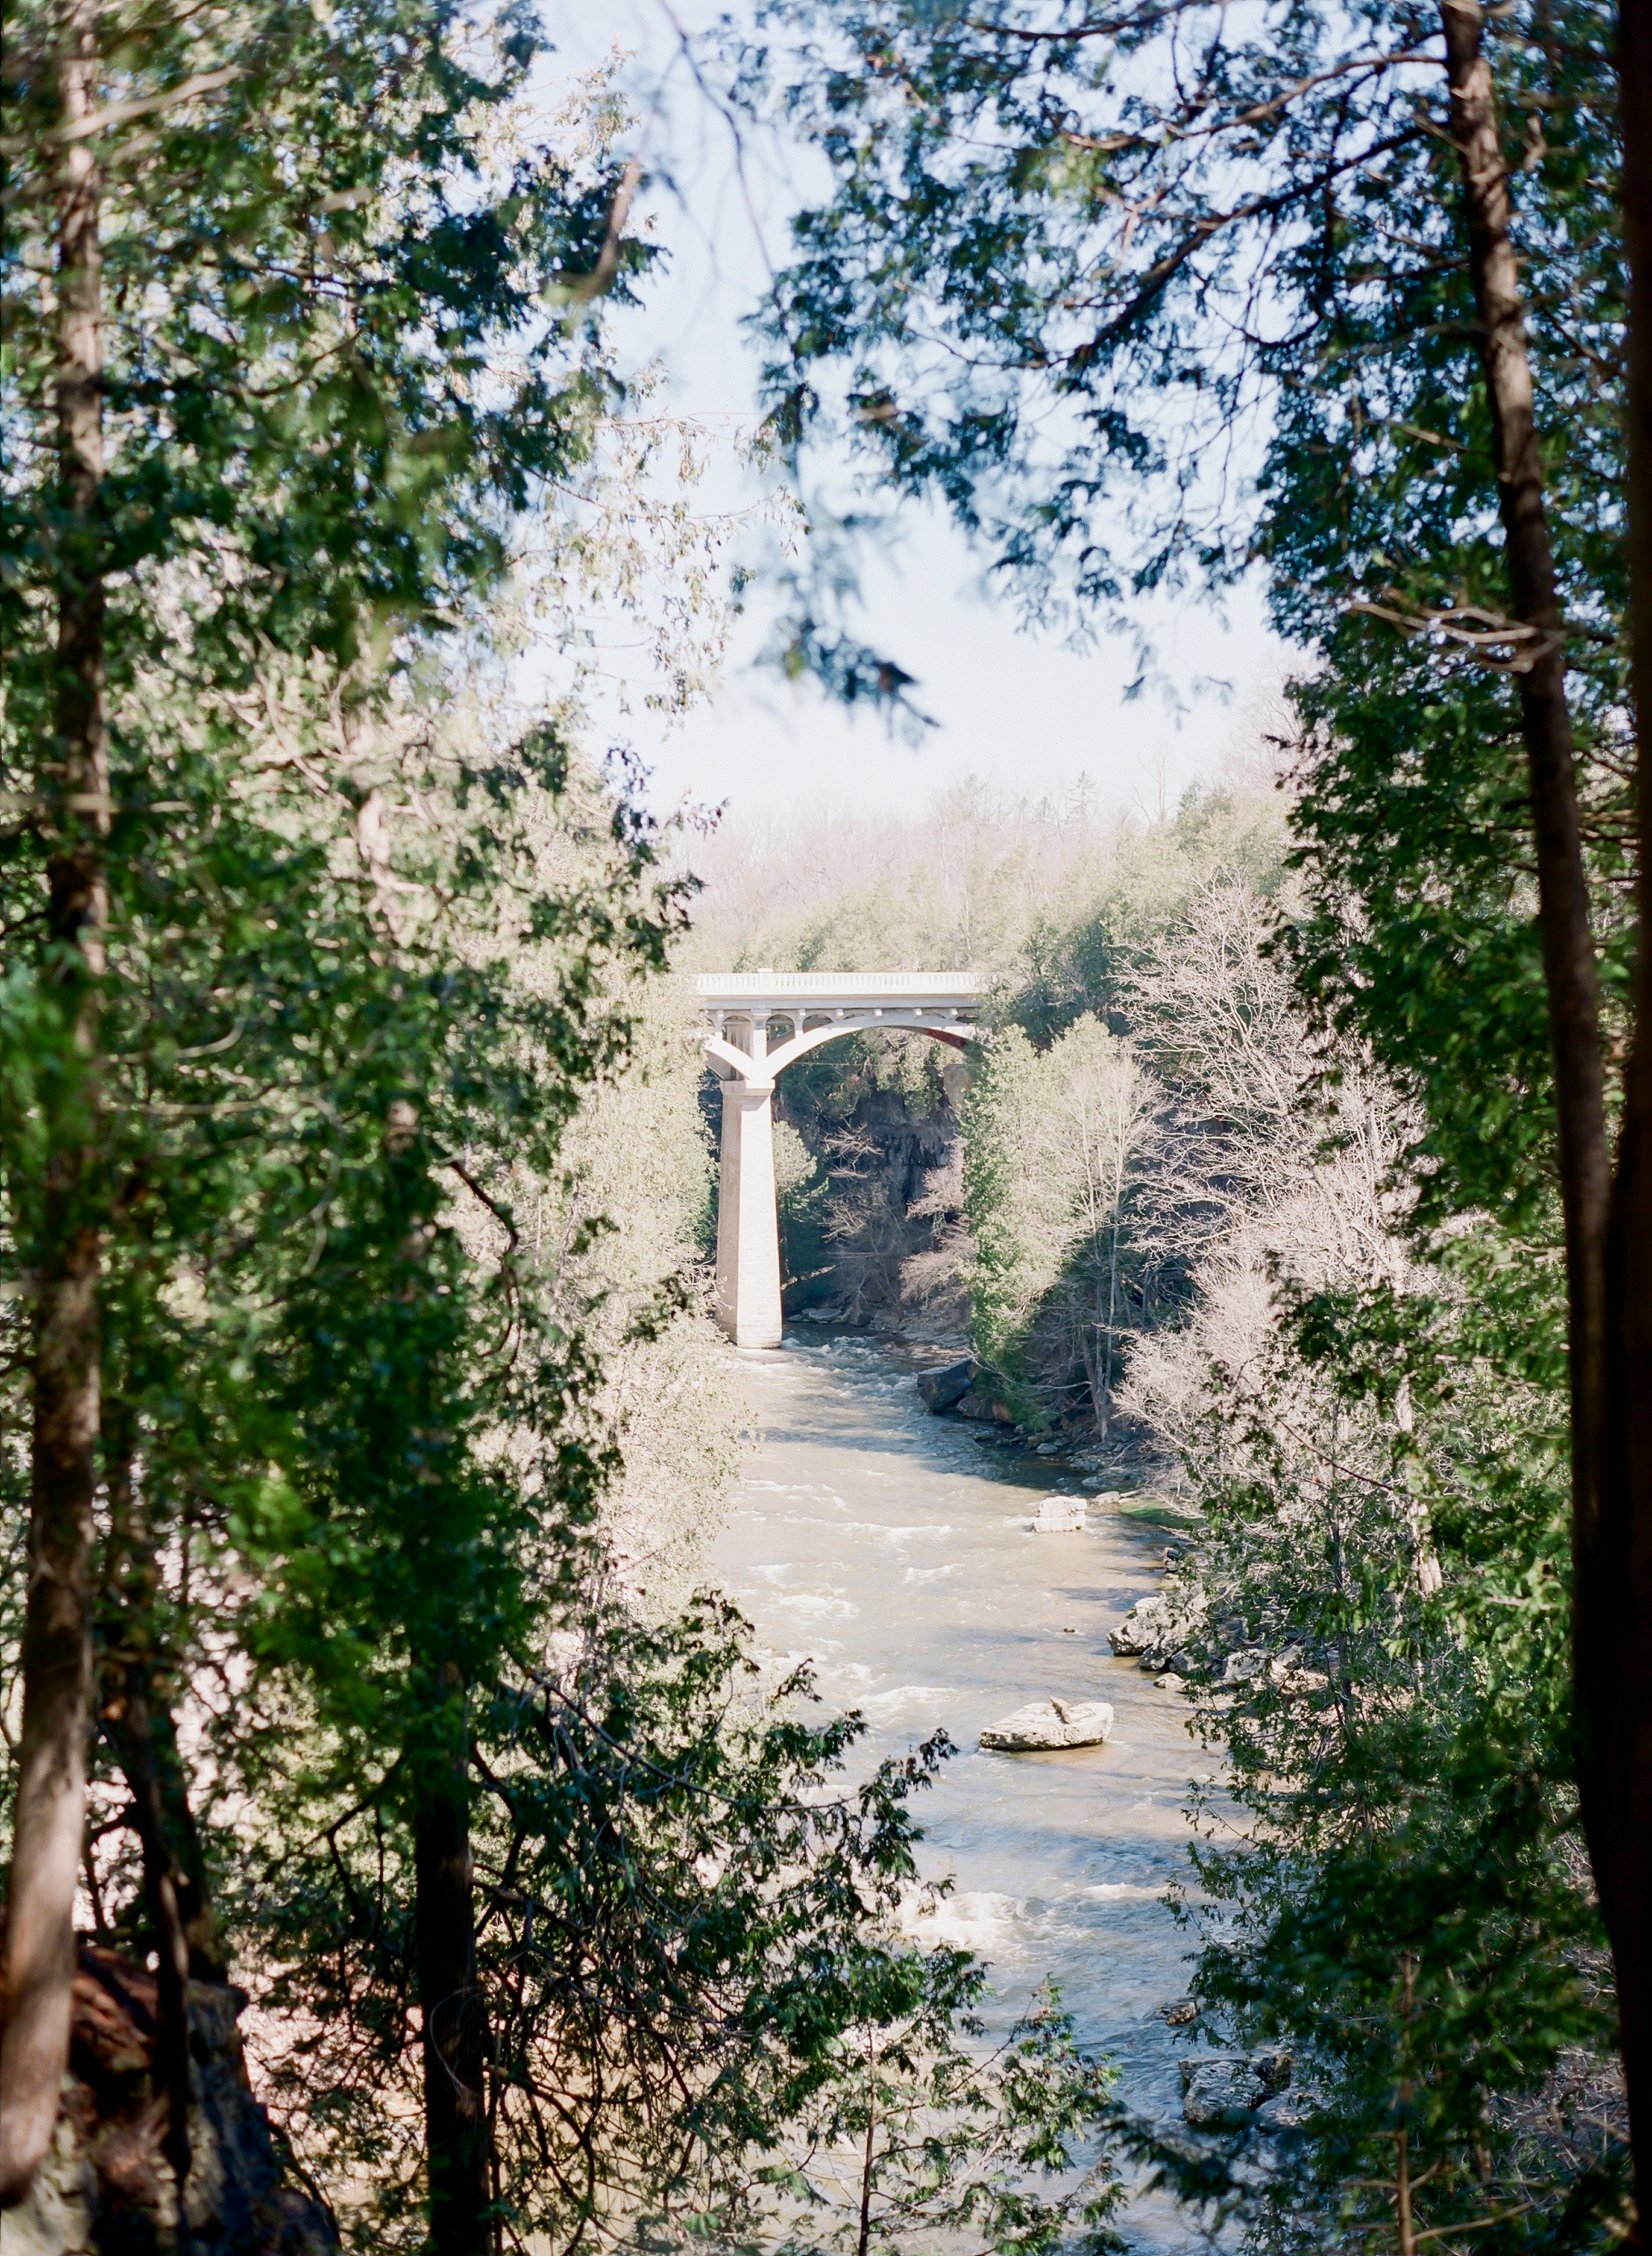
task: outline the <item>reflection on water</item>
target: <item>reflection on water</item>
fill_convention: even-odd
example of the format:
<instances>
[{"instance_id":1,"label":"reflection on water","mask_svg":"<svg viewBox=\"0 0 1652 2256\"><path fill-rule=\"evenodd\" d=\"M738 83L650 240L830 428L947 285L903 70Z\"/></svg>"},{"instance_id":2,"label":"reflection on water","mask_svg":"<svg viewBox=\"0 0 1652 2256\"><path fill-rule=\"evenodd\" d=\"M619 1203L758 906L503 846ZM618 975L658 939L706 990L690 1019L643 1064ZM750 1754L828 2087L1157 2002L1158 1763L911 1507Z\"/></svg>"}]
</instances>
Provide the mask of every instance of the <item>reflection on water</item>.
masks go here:
<instances>
[{"instance_id":1,"label":"reflection on water","mask_svg":"<svg viewBox=\"0 0 1652 2256\"><path fill-rule=\"evenodd\" d=\"M1026 1525L1037 1498L1063 1484L1059 1473L978 1444L970 1426L929 1416L899 1356L876 1341L843 1336L742 1357L762 1427L715 1559L716 1572L777 1654L814 1660L825 1702L865 1713L874 1755L897 1752L943 1726L961 1749L921 1806L926 1872L954 1876L954 1893L912 1932L973 1950L992 1963L995 2022L1009 2021L1046 1973L1058 1979L1082 2038L1119 2062L1123 2098L1144 2113L1180 2118L1179 2048L1158 2009L1185 1991L1187 1939L1162 1900L1168 1880L1185 1865L1185 1781L1207 1761L1186 1732L1179 1698L1110 1653L1105 1634L1135 1600L1154 1589L1163 1538L1103 1512L1083 1534L1034 1534ZM1106 1747L1010 1757L981 1752L978 1732L1012 1709L1051 1694L1072 1699L1107 1698L1116 1709L1115 1738ZM1128 2242L1143 2256L1163 2256L1206 2245L1162 2197L1140 2196L1123 2222Z\"/></svg>"}]
</instances>

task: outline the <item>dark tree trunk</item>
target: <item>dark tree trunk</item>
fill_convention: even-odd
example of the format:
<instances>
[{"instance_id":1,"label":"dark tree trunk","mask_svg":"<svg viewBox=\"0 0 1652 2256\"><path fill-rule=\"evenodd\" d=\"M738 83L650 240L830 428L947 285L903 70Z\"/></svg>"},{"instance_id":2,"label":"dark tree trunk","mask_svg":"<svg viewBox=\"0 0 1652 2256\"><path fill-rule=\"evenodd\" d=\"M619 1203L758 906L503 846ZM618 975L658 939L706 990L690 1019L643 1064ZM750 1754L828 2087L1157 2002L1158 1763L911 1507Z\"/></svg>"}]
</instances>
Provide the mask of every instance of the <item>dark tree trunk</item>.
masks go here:
<instances>
[{"instance_id":1,"label":"dark tree trunk","mask_svg":"<svg viewBox=\"0 0 1652 2256\"><path fill-rule=\"evenodd\" d=\"M1565 685L1564 631L1549 532L1525 320L1510 227L1510 197L1478 0L1443 0L1452 123L1464 180L1467 236L1494 433L1498 492L1515 617L1529 636L1515 660L1539 880L1539 922L1555 1059L1560 1178L1565 1223L1576 1493L1585 1518L1596 1511L1604 1312L1603 1257L1609 1179L1597 977L1577 796L1575 757Z\"/></svg>"},{"instance_id":2,"label":"dark tree trunk","mask_svg":"<svg viewBox=\"0 0 1652 2256\"><path fill-rule=\"evenodd\" d=\"M158 2029L155 2076L167 2100L167 2127L162 2147L179 2189L180 2219L191 2161L189 1979L222 1982L227 1970L214 1919L198 1835L189 1809L155 1641L159 1578L155 1540L134 1476L136 1427L127 1406L117 1397L104 1399L102 1454L109 1514L108 1601L103 1611L99 1677L101 1721L131 1793L133 1819L142 1847L145 1893L158 1961Z\"/></svg>"},{"instance_id":3,"label":"dark tree trunk","mask_svg":"<svg viewBox=\"0 0 1652 2256\"><path fill-rule=\"evenodd\" d=\"M46 978L60 1002L69 1071L54 1077L36 1288L29 1576L23 1644L24 1710L0 2017L0 2205L22 2198L50 2144L68 2053L74 1957L73 1911L81 1859L90 1683L89 1565L99 1417L101 1234L96 1204L97 985L103 966L108 777L99 498L103 469L102 295L98 170L88 137L66 145L58 229L59 356L55 397L64 518L60 541L55 740L42 764L39 793L50 810ZM63 21L60 85L64 123L88 116L96 107L96 0L78 0Z\"/></svg>"},{"instance_id":4,"label":"dark tree trunk","mask_svg":"<svg viewBox=\"0 0 1652 2256\"><path fill-rule=\"evenodd\" d=\"M1600 1505L1589 1574L1596 1630L1616 1657L1617 1682L1592 1709L1592 1754L1606 1805L1591 1822L1592 1844L1616 1963L1642 2246L1652 2218L1652 11L1644 0L1624 0L1619 28L1626 236L1630 276L1630 323L1627 412L1630 624L1637 739L1640 943L1626 1108L1607 1241L1606 1413Z\"/></svg>"},{"instance_id":5,"label":"dark tree trunk","mask_svg":"<svg viewBox=\"0 0 1652 2256\"><path fill-rule=\"evenodd\" d=\"M1452 130L1462 171L1468 242L1494 438L1500 505L1515 619L1530 632L1516 660L1539 879L1539 918L1556 1075L1558 1158L1567 1262L1572 1462L1573 1675L1578 1778L1585 1833L1613 1956L1632 2122L1645 2144L1652 2118L1648 2071L1648 1922L1652 1916L1652 1719L1646 1505L1632 1505L1637 1454L1641 1498L1648 1493L1648 1388L1652 1371L1646 1312L1648 1175L1634 1156L1646 1134L1634 1109L1615 1198L1607 1137L1597 976L1578 807L1575 758L1565 687L1564 629L1549 534L1526 327L1510 225L1510 195L1478 0L1442 0ZM1645 2158L1636 2172L1643 2216L1652 2197ZM1635 1078L1650 1070L1637 1043Z\"/></svg>"},{"instance_id":6,"label":"dark tree trunk","mask_svg":"<svg viewBox=\"0 0 1652 2256\"><path fill-rule=\"evenodd\" d=\"M158 1959L158 2030L156 2055L156 2080L164 2089L168 2106L163 2149L178 2186L181 2238L184 2192L192 2160L187 2118L190 2100L188 1998L190 1953L179 1898L179 1872L170 1844L156 1763L145 1671L141 1663L130 1661L124 1669L120 1719L113 1736L133 1800L134 1821L141 1841L146 1898Z\"/></svg>"},{"instance_id":7,"label":"dark tree trunk","mask_svg":"<svg viewBox=\"0 0 1652 2256\"><path fill-rule=\"evenodd\" d=\"M105 1400L102 1451L109 1518L106 1587L100 1632L99 1717L141 1815L151 1794L192 1979L221 1985L228 1979L228 1960L216 1920L202 1842L191 1809L169 1689L175 1675L175 1660L158 1649L156 1625L160 1590L157 1536L134 1482L136 1436L130 1413L118 1396Z\"/></svg>"},{"instance_id":8,"label":"dark tree trunk","mask_svg":"<svg viewBox=\"0 0 1652 2256\"><path fill-rule=\"evenodd\" d=\"M431 2217L430 2245L434 2256L490 2256L494 2243L489 2196L489 2135L484 2082L489 2041L485 2006L477 1977L469 1808L462 1720L456 1726L459 1743L452 1757L425 1785L415 1817L416 1942L418 1996L424 2034L424 2090Z\"/></svg>"}]
</instances>

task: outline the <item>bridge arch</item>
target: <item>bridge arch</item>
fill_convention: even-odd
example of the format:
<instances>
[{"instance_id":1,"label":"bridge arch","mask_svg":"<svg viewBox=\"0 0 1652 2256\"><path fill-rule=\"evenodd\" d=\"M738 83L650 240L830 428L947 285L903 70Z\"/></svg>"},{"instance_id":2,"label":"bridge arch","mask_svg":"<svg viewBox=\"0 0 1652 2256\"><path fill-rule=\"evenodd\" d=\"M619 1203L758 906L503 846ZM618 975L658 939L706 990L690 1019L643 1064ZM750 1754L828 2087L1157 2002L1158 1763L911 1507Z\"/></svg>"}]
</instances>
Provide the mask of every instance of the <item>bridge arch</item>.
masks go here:
<instances>
[{"instance_id":1,"label":"bridge arch","mask_svg":"<svg viewBox=\"0 0 1652 2256\"><path fill-rule=\"evenodd\" d=\"M973 1024L939 1024L882 1018L814 1026L795 1033L776 1048L769 1050L761 1063L770 1082L804 1055L831 1040L868 1031L915 1032L963 1049L970 1040L983 1039L985 1030ZM707 1061L721 1077L736 1076L749 1081L760 1061L731 1042L716 1036L706 1037L702 1047Z\"/></svg>"},{"instance_id":2,"label":"bridge arch","mask_svg":"<svg viewBox=\"0 0 1652 2256\"><path fill-rule=\"evenodd\" d=\"M709 1023L703 1054L721 1082L722 1117L720 1160L716 1312L724 1330L739 1347L778 1347L782 1332L777 1208L774 1176L772 1098L777 1074L822 1044L847 1034L877 1030L918 1032L960 1047L984 1033L977 1020L984 986L974 971L864 973L782 973L704 974L695 983ZM789 1036L771 1050L769 1029L777 1019L790 1027Z\"/></svg>"}]
</instances>

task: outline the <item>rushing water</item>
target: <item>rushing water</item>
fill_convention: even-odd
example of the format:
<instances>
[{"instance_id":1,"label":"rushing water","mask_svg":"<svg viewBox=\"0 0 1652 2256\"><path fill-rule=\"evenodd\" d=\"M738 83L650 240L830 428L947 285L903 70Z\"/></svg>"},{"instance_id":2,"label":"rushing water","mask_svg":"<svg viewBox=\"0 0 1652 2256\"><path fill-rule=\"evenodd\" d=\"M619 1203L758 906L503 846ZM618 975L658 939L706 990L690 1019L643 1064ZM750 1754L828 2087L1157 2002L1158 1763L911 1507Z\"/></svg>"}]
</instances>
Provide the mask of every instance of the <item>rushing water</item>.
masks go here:
<instances>
[{"instance_id":1,"label":"rushing water","mask_svg":"<svg viewBox=\"0 0 1652 2256\"><path fill-rule=\"evenodd\" d=\"M1185 1783L1206 1761L1186 1731L1182 1700L1110 1652L1106 1633L1134 1600L1156 1588L1164 1537L1102 1510L1083 1534L1036 1534L1027 1525L1038 1498L1074 1484L1020 1453L980 1446L977 1428L923 1410L910 1364L882 1343L847 1336L742 1357L761 1424L714 1565L775 1653L813 1659L826 1701L865 1713L875 1754L901 1752L942 1725L961 1749L920 1804L928 1876L952 1873L955 1889L921 1932L970 1949L992 1963L995 2023L1010 2020L1046 1973L1058 1981L1082 2040L1115 2058L1124 2099L1143 2113L1180 2116L1177 2047L1160 2008L1185 1991L1187 1941L1163 1900L1185 1858ZM1052 1695L1111 1701L1116 1735L1106 1747L1011 1757L979 1751L980 1730L1018 1706ZM1205 2245L1164 2198L1141 2195L1121 2222L1131 2248L1155 2256Z\"/></svg>"}]
</instances>

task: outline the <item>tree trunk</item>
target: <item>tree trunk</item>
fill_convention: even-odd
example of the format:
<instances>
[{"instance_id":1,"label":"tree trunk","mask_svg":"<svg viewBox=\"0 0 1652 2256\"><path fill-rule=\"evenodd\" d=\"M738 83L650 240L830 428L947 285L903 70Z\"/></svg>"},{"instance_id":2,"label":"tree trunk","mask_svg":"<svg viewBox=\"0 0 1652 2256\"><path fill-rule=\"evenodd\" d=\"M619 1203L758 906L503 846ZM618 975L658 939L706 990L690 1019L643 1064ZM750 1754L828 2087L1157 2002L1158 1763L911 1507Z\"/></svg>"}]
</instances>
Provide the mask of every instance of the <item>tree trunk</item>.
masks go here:
<instances>
[{"instance_id":1,"label":"tree trunk","mask_svg":"<svg viewBox=\"0 0 1652 2256\"><path fill-rule=\"evenodd\" d=\"M1573 1679L1578 1776L1584 1824L1613 1956L1632 2119L1645 2142L1652 2116L1648 2047L1648 1614L1634 1614L1634 1553L1648 1544L1644 1508L1637 1537L1628 1504L1627 1434L1610 1430L1607 1399L1641 1422L1641 1480L1648 1479L1646 1385L1652 1371L1644 1312L1634 1313L1635 1284L1652 1274L1624 1237L1648 1197L1645 1169L1628 1168L1617 1193L1613 1234L1611 1347L1608 1350L1607 1226L1612 1192L1595 962L1578 816L1574 751L1565 688L1564 630L1549 534L1526 328L1510 222L1510 197L1478 0L1442 0L1452 130L1464 180L1468 243L1494 432L1500 504L1515 618L1531 632L1516 661L1539 880L1539 920L1556 1075L1558 1164L1565 1230L1572 1451ZM1649 2190L1645 2160L1637 2173L1645 2215Z\"/></svg>"},{"instance_id":2,"label":"tree trunk","mask_svg":"<svg viewBox=\"0 0 1652 2256\"><path fill-rule=\"evenodd\" d=\"M132 1795L132 1818L141 1843L145 1893L158 1961L158 2034L155 2076L168 2102L164 2150L178 2187L181 2242L188 2238L184 2197L191 2164L189 1979L223 1981L227 1970L211 1906L200 1844L188 1805L155 1646L159 1579L155 1538L134 1476L137 1430L129 1406L117 1394L104 1397L102 1439L109 1526L107 1554L109 1600L102 1614L99 1673L99 1715Z\"/></svg>"},{"instance_id":3,"label":"tree trunk","mask_svg":"<svg viewBox=\"0 0 1652 2256\"><path fill-rule=\"evenodd\" d=\"M100 176L88 138L67 144L60 187L58 245L59 359L55 390L64 518L60 540L55 742L41 764L40 796L53 811L44 982L59 1005L63 1071L52 1077L34 1320L32 1458L18 1786L0 2007L0 2205L25 2195L51 2142L68 2051L74 1961L73 1914L81 1856L90 1678L88 1573L98 1430L101 1239L96 1199L95 1137L99 978L104 967L105 844L109 815L99 496L103 468ZM96 107L96 0L77 0L64 23L59 88L66 125L89 116Z\"/></svg>"},{"instance_id":4,"label":"tree trunk","mask_svg":"<svg viewBox=\"0 0 1652 2256\"><path fill-rule=\"evenodd\" d=\"M1639 851L1635 1018L1607 1243L1606 1413L1600 1502L1589 1577L1595 1627L1616 1658L1616 1698L1592 1709L1593 1754L1605 1806L1591 1816L1591 1846L1614 1950L1642 2247L1652 2238L1652 11L1646 0L1624 0L1620 17L1620 75L1624 165L1624 215L1631 287L1627 396L1629 611L1637 747Z\"/></svg>"},{"instance_id":5,"label":"tree trunk","mask_svg":"<svg viewBox=\"0 0 1652 2256\"><path fill-rule=\"evenodd\" d=\"M1112 1224L1102 1411L1100 1428L1103 1438L1110 1437L1114 1357L1120 1219L1119 1203L1115 1202Z\"/></svg>"},{"instance_id":6,"label":"tree trunk","mask_svg":"<svg viewBox=\"0 0 1652 2256\"><path fill-rule=\"evenodd\" d=\"M118 1593L118 1610L106 1625L101 1667L102 1720L132 1794L133 1818L141 1844L146 1898L157 1956L158 2029L156 2081L166 2095L168 2119L162 2148L173 2173L178 2190L180 2236L186 2234L185 2195L190 2164L188 1982L189 1950L180 1907L176 1863L170 1849L155 1757L150 1693L151 1650L158 1577L153 1546L144 1539L134 1475L135 1425L125 1402L105 1397L102 1423L103 1463L109 1513L109 1580Z\"/></svg>"},{"instance_id":7,"label":"tree trunk","mask_svg":"<svg viewBox=\"0 0 1652 2256\"><path fill-rule=\"evenodd\" d=\"M188 1997L190 1952L179 1900L179 1872L168 1838L154 1751L145 1671L136 1660L126 1665L117 1741L123 1767L133 1796L134 1818L141 1844L146 1897L158 1959L158 2024L156 2069L167 2101L167 2126L162 2144L178 2188L180 2242L187 2236L183 2202L191 2161L188 2115L190 2099Z\"/></svg>"},{"instance_id":8,"label":"tree trunk","mask_svg":"<svg viewBox=\"0 0 1652 2256\"><path fill-rule=\"evenodd\" d=\"M99 1717L141 1815L152 1792L155 1815L186 1954L189 1978L220 1985L228 1979L228 1961L215 1915L203 1847L190 1804L167 1685L172 1666L158 1649L156 1625L160 1589L157 1535L134 1479L136 1424L125 1402L106 1394L101 1438L109 1521L107 1556L107 1597L102 1609L98 1693Z\"/></svg>"},{"instance_id":9,"label":"tree trunk","mask_svg":"<svg viewBox=\"0 0 1652 2256\"><path fill-rule=\"evenodd\" d=\"M1539 880L1539 923L1555 1059L1560 1179L1564 1215L1570 1309L1574 1466L1579 1509L1587 1516L1596 1510L1604 1309L1603 1258L1609 1178L1596 969L1577 799L1575 755L1566 694L1564 633L1550 538L1529 358L1516 258L1510 234L1511 206L1478 0L1443 0L1452 123L1463 174L1468 243L1493 427L1498 492L1515 616L1530 637L1515 660Z\"/></svg>"},{"instance_id":10,"label":"tree trunk","mask_svg":"<svg viewBox=\"0 0 1652 2256\"><path fill-rule=\"evenodd\" d=\"M465 1739L461 1717L454 1753L429 1782L415 1815L416 1946L418 1994L424 2033L424 2086L431 2223L429 2245L434 2256L489 2256L493 2245L489 2176L489 2136L484 2088L488 2041L485 2006L477 1976ZM463 1703L455 1672L449 1669L456 1710Z\"/></svg>"}]
</instances>

